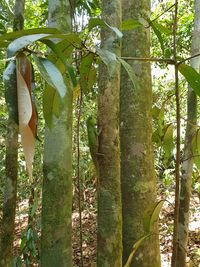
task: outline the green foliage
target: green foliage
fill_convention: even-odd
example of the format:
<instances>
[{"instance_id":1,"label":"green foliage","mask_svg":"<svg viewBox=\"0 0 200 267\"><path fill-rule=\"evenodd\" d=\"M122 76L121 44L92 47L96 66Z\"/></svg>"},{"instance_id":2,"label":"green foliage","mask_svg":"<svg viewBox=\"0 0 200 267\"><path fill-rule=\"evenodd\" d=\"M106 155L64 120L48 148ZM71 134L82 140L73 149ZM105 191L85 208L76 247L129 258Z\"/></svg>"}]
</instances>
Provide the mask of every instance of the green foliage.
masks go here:
<instances>
[{"instance_id":1,"label":"green foliage","mask_svg":"<svg viewBox=\"0 0 200 267\"><path fill-rule=\"evenodd\" d=\"M179 66L179 70L180 72L185 78L190 86L199 97L200 95L200 75L195 69L190 66L186 64L180 64Z\"/></svg>"},{"instance_id":2,"label":"green foliage","mask_svg":"<svg viewBox=\"0 0 200 267\"><path fill-rule=\"evenodd\" d=\"M132 67L124 60L118 57L118 60L122 65L126 71L129 77L132 82L135 89L137 89L138 88L137 79L134 71Z\"/></svg>"},{"instance_id":3,"label":"green foliage","mask_svg":"<svg viewBox=\"0 0 200 267\"><path fill-rule=\"evenodd\" d=\"M91 90L93 86L96 81L96 70L93 64L95 58L95 54L94 53L90 53L82 57L82 60L80 64L80 84L81 88L85 94L88 94Z\"/></svg>"},{"instance_id":4,"label":"green foliage","mask_svg":"<svg viewBox=\"0 0 200 267\"><path fill-rule=\"evenodd\" d=\"M67 92L67 87L62 75L59 69L49 60L45 58L40 58L33 55L33 58L41 74L48 84L54 88L59 94L61 98L64 98Z\"/></svg>"},{"instance_id":5,"label":"green foliage","mask_svg":"<svg viewBox=\"0 0 200 267\"><path fill-rule=\"evenodd\" d=\"M160 212L162 208L165 201L164 200L160 200L152 205L151 206L146 212L145 216L144 217L144 229L146 234L152 234L153 230L154 230L155 224L158 220Z\"/></svg>"},{"instance_id":6,"label":"green foliage","mask_svg":"<svg viewBox=\"0 0 200 267\"><path fill-rule=\"evenodd\" d=\"M131 30L138 28L142 26L143 26L138 20L134 19L129 19L122 21L121 29L122 31Z\"/></svg>"}]
</instances>

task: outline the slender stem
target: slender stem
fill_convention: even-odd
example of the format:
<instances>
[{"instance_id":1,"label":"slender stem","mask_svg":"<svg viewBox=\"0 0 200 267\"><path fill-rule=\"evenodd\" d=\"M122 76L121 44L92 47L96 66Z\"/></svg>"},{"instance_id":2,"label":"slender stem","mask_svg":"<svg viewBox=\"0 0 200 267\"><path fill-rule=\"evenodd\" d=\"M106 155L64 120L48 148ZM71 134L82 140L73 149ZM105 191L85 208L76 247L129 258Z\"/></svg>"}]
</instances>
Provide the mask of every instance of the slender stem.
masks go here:
<instances>
[{"instance_id":1,"label":"slender stem","mask_svg":"<svg viewBox=\"0 0 200 267\"><path fill-rule=\"evenodd\" d=\"M185 63L184 62L189 60L200 56L200 53L196 54L195 54L189 57L178 62L178 65L183 64L181 63Z\"/></svg>"},{"instance_id":2,"label":"slender stem","mask_svg":"<svg viewBox=\"0 0 200 267\"><path fill-rule=\"evenodd\" d=\"M77 172L78 190L78 199L79 217L79 227L80 249L81 258L80 261L80 267L83 267L83 244L82 225L82 205L81 201L82 197L81 183L80 166L80 124L82 109L82 89L81 92L78 102L78 108L77 127Z\"/></svg>"},{"instance_id":3,"label":"slender stem","mask_svg":"<svg viewBox=\"0 0 200 267\"><path fill-rule=\"evenodd\" d=\"M151 23L157 20L163 15L167 12L170 11L174 6L175 8L176 3L175 3L172 5L160 14L155 18L154 19L150 21L149 25L149 27Z\"/></svg>"},{"instance_id":4,"label":"slender stem","mask_svg":"<svg viewBox=\"0 0 200 267\"><path fill-rule=\"evenodd\" d=\"M170 64L175 64L175 61L173 59L167 58L164 59L160 58L147 58L149 57L145 58L147 57L142 58L134 57L120 57L121 59L128 60L134 60L132 61L136 60L141 61L145 61L160 62L164 62Z\"/></svg>"},{"instance_id":5,"label":"slender stem","mask_svg":"<svg viewBox=\"0 0 200 267\"><path fill-rule=\"evenodd\" d=\"M179 206L180 198L179 200L180 188L180 101L179 82L178 69L178 65L176 62L175 67L175 86L176 106L176 115L177 129L176 150L176 158L175 179L175 201L174 220L173 239L173 243L172 260L171 265L172 267L176 267L177 265L177 259L178 239L178 231L179 211ZM177 36L178 16L178 0L176 0L175 5L174 23L173 30L173 49L174 61L177 62Z\"/></svg>"}]
</instances>

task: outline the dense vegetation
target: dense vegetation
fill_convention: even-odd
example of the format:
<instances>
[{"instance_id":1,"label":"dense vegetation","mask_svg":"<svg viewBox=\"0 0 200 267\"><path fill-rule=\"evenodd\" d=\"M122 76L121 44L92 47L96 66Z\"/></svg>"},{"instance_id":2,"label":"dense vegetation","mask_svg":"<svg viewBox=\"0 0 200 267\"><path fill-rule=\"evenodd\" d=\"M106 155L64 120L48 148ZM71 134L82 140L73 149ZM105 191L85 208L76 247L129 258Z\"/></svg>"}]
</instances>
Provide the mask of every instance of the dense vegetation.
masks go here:
<instances>
[{"instance_id":1,"label":"dense vegetation","mask_svg":"<svg viewBox=\"0 0 200 267\"><path fill-rule=\"evenodd\" d=\"M200 266L200 247L199 243L200 227L199 219L200 185L199 179L200 157L200 134L198 122L198 98L200 94L200 37L199 32L200 0L191 1L151 0L60 0L48 1L2 0L0 6L0 154L0 267L23 266L61 267L81 266L116 267L149 267L170 266L175 267Z\"/></svg>"}]
</instances>

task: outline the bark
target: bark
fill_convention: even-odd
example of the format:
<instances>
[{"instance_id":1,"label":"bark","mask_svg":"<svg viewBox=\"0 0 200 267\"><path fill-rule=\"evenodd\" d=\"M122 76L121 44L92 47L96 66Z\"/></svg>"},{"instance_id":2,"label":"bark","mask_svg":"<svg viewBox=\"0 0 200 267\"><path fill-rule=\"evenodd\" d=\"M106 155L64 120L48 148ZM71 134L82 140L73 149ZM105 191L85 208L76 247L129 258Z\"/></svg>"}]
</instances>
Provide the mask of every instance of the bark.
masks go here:
<instances>
[{"instance_id":1,"label":"bark","mask_svg":"<svg viewBox=\"0 0 200 267\"><path fill-rule=\"evenodd\" d=\"M185 139L184 152L184 156L182 168L181 187L180 195L179 218L178 248L177 257L177 267L185 267L186 265L187 250L188 240L188 236L189 228L188 230L189 218L189 212L191 191L192 177L193 166L192 147L192 140L194 136L196 130L194 126L197 124L197 99L196 95L192 89L188 87L187 106L187 121ZM196 0L194 4L194 28L192 40L192 46L191 53L192 55L200 53L200 39L199 35L200 27L200 1ZM191 59L191 66L196 69L198 73L200 69L200 61L198 57Z\"/></svg>"},{"instance_id":2,"label":"bark","mask_svg":"<svg viewBox=\"0 0 200 267\"><path fill-rule=\"evenodd\" d=\"M72 91L68 85L69 90L65 98L63 108L59 117L53 119L54 128L50 129L46 128L45 136L44 157L44 174L42 198L42 226L41 249L41 266L44 267L72 267L71 230L72 200L72 118ZM64 32L69 32L71 23L70 11L70 3L66 0L49 0L49 27L55 27Z\"/></svg>"},{"instance_id":3,"label":"bark","mask_svg":"<svg viewBox=\"0 0 200 267\"><path fill-rule=\"evenodd\" d=\"M119 63L111 76L109 75L107 67L102 63L99 70L99 88L98 111L99 146L98 155L99 170L98 193L98 213L97 254L97 267L120 267L122 263L122 241L121 230L122 225L121 218L121 203L120 180L120 158L119 135L119 104L120 82L120 68ZM106 1L108 0L102 0L102 19L111 25L119 28L121 19L121 2L118 0ZM102 30L101 38L103 47L119 55L120 55L120 42L112 31Z\"/></svg>"},{"instance_id":4,"label":"bark","mask_svg":"<svg viewBox=\"0 0 200 267\"><path fill-rule=\"evenodd\" d=\"M144 217L145 213L156 201L156 181L154 167L152 144L152 124L151 120L152 96L151 70L149 62L135 61L129 62L134 69L137 79L138 89L134 88L124 69L122 69L121 76L120 121L121 157L121 178L122 200L123 232L123 264L125 264L131 252L135 242L145 235L144 226ZM124 33L122 45L122 56L143 57L149 57L150 53L150 35L149 28L142 27L132 31L128 31ZM157 226L155 226L155 231L152 236L145 241L139 248L133 260L131 266L137 267L156 267L160 266L160 254L158 232ZM122 20L144 18L148 21L150 13L150 0L131 0L133 1L122 0Z\"/></svg>"},{"instance_id":5,"label":"bark","mask_svg":"<svg viewBox=\"0 0 200 267\"><path fill-rule=\"evenodd\" d=\"M18 118L17 89L16 70L16 66L15 62L10 62L8 66L4 77L5 87L5 95L8 112L7 134L6 139L6 156L5 167L6 171L5 184L4 194L3 213L1 232L0 259L0 266L4 267L8 267L12 266L13 248L15 225L16 200L17 196L17 187L18 165ZM23 19L25 0L15 0L14 14L13 31L21 30L23 27L24 19Z\"/></svg>"}]
</instances>

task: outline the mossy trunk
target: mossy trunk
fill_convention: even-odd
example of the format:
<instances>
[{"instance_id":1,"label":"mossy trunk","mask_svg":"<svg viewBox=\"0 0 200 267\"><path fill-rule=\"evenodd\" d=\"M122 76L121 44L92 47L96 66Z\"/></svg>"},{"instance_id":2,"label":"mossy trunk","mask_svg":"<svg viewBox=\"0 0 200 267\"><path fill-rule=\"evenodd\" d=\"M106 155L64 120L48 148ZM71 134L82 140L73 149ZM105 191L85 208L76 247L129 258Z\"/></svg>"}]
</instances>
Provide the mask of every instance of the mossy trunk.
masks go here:
<instances>
[{"instance_id":1,"label":"mossy trunk","mask_svg":"<svg viewBox=\"0 0 200 267\"><path fill-rule=\"evenodd\" d=\"M59 118L53 118L54 127L50 130L46 125L44 153L44 174L42 198L42 225L41 248L41 267L71 267L72 265L71 223L72 207L72 91L69 90L64 100L64 104ZM69 32L71 23L70 12L71 14L70 4L68 1L56 0L57 1L49 0L49 27L55 27L64 32Z\"/></svg>"},{"instance_id":2,"label":"mossy trunk","mask_svg":"<svg viewBox=\"0 0 200 267\"><path fill-rule=\"evenodd\" d=\"M99 134L98 139L99 143L98 156L99 169L98 186L98 213L97 256L97 267L120 267L122 263L122 241L121 202L120 179L120 155L119 132L119 105L120 83L120 67L118 63L112 75L109 75L108 68L102 63L99 69L99 88L98 111L98 126ZM121 2L118 0L106 1L108 0L102 0L102 17L108 24L119 28L121 20ZM101 45L102 47L120 55L120 41L112 31L106 30L102 30L101 37L102 42Z\"/></svg>"},{"instance_id":3,"label":"mossy trunk","mask_svg":"<svg viewBox=\"0 0 200 267\"><path fill-rule=\"evenodd\" d=\"M15 226L16 198L17 200L17 187L18 165L18 116L17 91L16 68L16 64L12 60L7 66L4 77L5 87L5 95L8 112L7 134L6 139L6 156L5 167L6 171L5 184L4 198L3 209L3 216L1 224L1 233L0 256L0 267L11 267L13 258L13 246ZM25 0L15 0L14 14L13 31L21 30L23 26L24 19L23 18Z\"/></svg>"},{"instance_id":4,"label":"mossy trunk","mask_svg":"<svg viewBox=\"0 0 200 267\"><path fill-rule=\"evenodd\" d=\"M136 90L124 69L121 73L120 122L121 156L121 177L122 199L123 229L123 264L125 264L131 252L135 242L145 235L144 226L144 217L145 213L156 202L156 181L154 169L152 142L152 121L151 117L152 99L151 66L149 62L133 61L127 62L132 66L136 75L138 87ZM141 27L132 31L128 31L124 33L122 45L122 56L127 57L150 57L150 32L149 28ZM139 248L132 262L131 266L138 267L160 267L160 255L158 231L157 226L155 231ZM131 0L133 1L122 0L122 20L131 19L138 19L143 18L148 20L150 15L150 0Z\"/></svg>"},{"instance_id":5,"label":"mossy trunk","mask_svg":"<svg viewBox=\"0 0 200 267\"><path fill-rule=\"evenodd\" d=\"M191 88L188 89L187 104L187 122L185 138L184 152L184 156L182 168L181 187L180 197L179 216L179 228L178 239L179 241L178 245L177 260L176 267L186 267L186 260L188 248L187 249L188 241L188 236L189 228L188 230L189 220L189 215L190 201L192 181L193 162L192 145L192 140L196 131L195 125L197 124L197 99L196 95ZM192 46L191 53L192 55L200 53L200 38L199 34L200 20L200 1L196 0L194 4L194 28L192 40ZM191 59L191 66L199 73L200 67L200 60L198 57Z\"/></svg>"}]
</instances>

